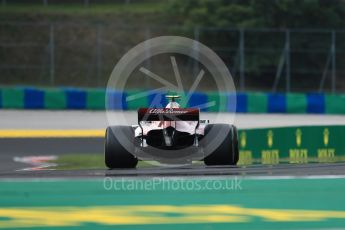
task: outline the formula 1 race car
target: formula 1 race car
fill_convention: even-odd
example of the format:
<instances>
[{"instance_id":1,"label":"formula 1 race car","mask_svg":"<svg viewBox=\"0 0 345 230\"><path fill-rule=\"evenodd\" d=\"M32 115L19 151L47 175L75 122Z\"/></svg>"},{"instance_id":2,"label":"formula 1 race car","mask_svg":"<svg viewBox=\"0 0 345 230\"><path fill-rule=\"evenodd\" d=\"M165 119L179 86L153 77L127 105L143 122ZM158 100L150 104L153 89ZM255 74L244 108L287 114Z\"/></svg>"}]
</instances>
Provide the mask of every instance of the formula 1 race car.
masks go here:
<instances>
[{"instance_id":1,"label":"formula 1 race car","mask_svg":"<svg viewBox=\"0 0 345 230\"><path fill-rule=\"evenodd\" d=\"M105 143L105 164L109 169L120 168L135 168L139 159L143 160L147 159L164 163L190 163L194 160L203 160L206 165L236 165L239 158L239 152L237 134L237 130L234 125L226 124L209 124L209 120L200 120L200 111L196 108L180 108L180 105L175 101L180 97L176 95L168 95L167 97L170 101L165 108L140 108L138 111L138 125L128 126L110 126L106 128Z\"/></svg>"}]
</instances>

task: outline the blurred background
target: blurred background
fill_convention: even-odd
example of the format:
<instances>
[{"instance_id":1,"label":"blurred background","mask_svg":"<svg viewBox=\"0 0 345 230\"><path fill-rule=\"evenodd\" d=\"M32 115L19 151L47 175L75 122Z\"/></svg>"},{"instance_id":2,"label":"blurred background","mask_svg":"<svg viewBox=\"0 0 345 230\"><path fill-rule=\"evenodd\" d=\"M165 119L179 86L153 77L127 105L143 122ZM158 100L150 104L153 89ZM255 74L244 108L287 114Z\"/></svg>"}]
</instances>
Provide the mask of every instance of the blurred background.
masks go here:
<instances>
[{"instance_id":1,"label":"blurred background","mask_svg":"<svg viewBox=\"0 0 345 230\"><path fill-rule=\"evenodd\" d=\"M185 36L199 41L210 47L223 59L233 76L237 89L241 91L344 93L345 81L345 0L287 0L273 1L245 0L88 0L1 0L0 13L0 82L2 86L79 87L104 88L115 64L130 48L147 39L162 35L176 35ZM153 83L147 80L144 85L136 81L130 82L130 87L135 88L147 87ZM183 62L185 68L192 68L193 62L187 61ZM168 68L171 73L171 66L163 64L161 68Z\"/></svg>"}]
</instances>

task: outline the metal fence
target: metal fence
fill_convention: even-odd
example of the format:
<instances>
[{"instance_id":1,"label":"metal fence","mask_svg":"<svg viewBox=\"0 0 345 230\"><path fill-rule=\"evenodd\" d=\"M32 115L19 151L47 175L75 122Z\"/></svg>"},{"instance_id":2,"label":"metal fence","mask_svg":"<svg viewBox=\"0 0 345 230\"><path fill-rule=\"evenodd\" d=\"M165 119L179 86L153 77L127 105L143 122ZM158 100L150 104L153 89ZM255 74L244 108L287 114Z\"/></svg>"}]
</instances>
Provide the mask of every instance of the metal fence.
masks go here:
<instances>
[{"instance_id":1,"label":"metal fence","mask_svg":"<svg viewBox=\"0 0 345 230\"><path fill-rule=\"evenodd\" d=\"M300 91L344 92L345 82L345 31L301 29L247 29L193 28L189 29L178 27L126 27L113 24L91 23L37 23L1 22L0 27L0 84L33 85L104 87L114 65L128 50L140 42L153 37L164 35L176 35L189 37L200 41L211 48L221 57L228 67L234 78L237 88L243 91L250 90L295 92ZM187 63L186 68L191 66Z\"/></svg>"}]
</instances>

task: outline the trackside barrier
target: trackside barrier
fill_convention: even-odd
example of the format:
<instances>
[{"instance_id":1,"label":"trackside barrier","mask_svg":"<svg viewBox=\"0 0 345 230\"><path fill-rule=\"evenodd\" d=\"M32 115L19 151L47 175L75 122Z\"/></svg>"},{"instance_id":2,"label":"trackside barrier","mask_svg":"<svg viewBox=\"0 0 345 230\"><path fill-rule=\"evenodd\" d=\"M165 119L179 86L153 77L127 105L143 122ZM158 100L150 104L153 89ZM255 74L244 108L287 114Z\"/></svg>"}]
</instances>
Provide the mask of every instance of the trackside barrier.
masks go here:
<instances>
[{"instance_id":1,"label":"trackside barrier","mask_svg":"<svg viewBox=\"0 0 345 230\"><path fill-rule=\"evenodd\" d=\"M290 163L326 162L345 162L345 143L343 139L345 135L345 126L306 126L304 127L291 127L264 129L253 129L239 130L238 136L239 138L240 156L239 165L247 165L255 163L269 164Z\"/></svg>"},{"instance_id":2,"label":"trackside barrier","mask_svg":"<svg viewBox=\"0 0 345 230\"><path fill-rule=\"evenodd\" d=\"M129 90L125 92L115 91L111 91L106 95L105 89L71 88L46 88L24 87L0 87L0 109L59 109L64 110L68 109L93 110L104 110L106 101L108 103L108 107L115 110L136 110L141 107L161 107L167 103L163 93L157 92L153 94L148 94L139 90ZM327 114L345 114L345 94L298 93L290 93L286 94L278 93L273 94L271 93L249 92L233 94L227 94L216 92L196 92L191 95L189 102L184 105L191 107L196 107L200 105L208 105L210 106L200 107L201 111L216 112L216 111L227 112L234 112L232 104L235 96L237 101L236 112L243 113L296 113ZM180 100L184 104L184 97Z\"/></svg>"}]
</instances>

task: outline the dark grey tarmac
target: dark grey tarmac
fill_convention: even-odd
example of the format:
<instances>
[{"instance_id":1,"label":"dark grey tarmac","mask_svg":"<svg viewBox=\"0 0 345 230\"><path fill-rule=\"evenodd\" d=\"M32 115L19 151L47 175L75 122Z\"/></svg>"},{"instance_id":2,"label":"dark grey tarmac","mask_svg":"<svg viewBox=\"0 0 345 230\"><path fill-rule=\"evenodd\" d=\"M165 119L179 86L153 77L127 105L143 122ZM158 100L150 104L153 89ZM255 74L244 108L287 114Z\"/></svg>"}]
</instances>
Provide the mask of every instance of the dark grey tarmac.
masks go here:
<instances>
[{"instance_id":1,"label":"dark grey tarmac","mask_svg":"<svg viewBox=\"0 0 345 230\"><path fill-rule=\"evenodd\" d=\"M22 171L4 171L0 172L0 178L86 178L109 177L159 177L163 176L170 177L195 176L251 176L255 177L262 176L292 176L299 177L322 176L345 177L345 163L319 164L313 163L315 164L304 164L302 165L286 164L270 166L262 165L253 165L245 167L227 166L213 166L195 165L171 168L163 167L142 168L134 169L123 169L109 170L105 169L63 170Z\"/></svg>"},{"instance_id":2,"label":"dark grey tarmac","mask_svg":"<svg viewBox=\"0 0 345 230\"><path fill-rule=\"evenodd\" d=\"M146 168L113 170L101 169L69 170L53 170L31 171L17 171L23 168L31 166L22 163L14 162L13 158L17 156L26 156L57 155L73 153L86 153L103 153L103 138L43 138L21 139L12 138L10 139L0 139L0 178L80 178L103 177L107 176L116 177L138 177L183 176L302 176L345 176L345 163L330 163L290 164L268 165L252 165L244 167L230 166L207 166L198 164L189 166L171 167L162 167L154 166Z\"/></svg>"}]
</instances>

